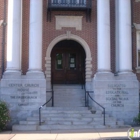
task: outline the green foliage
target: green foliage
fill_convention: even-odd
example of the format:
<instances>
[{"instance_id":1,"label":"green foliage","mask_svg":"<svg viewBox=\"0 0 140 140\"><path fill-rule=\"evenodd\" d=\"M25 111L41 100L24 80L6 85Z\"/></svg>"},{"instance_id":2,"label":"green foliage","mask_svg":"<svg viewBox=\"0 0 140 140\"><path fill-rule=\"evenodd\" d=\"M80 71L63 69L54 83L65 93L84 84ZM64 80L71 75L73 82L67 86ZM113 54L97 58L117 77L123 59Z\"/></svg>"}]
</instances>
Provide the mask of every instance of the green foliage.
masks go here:
<instances>
[{"instance_id":1,"label":"green foliage","mask_svg":"<svg viewBox=\"0 0 140 140\"><path fill-rule=\"evenodd\" d=\"M2 131L6 126L10 119L8 107L5 102L1 101L0 102L0 131Z\"/></svg>"},{"instance_id":2,"label":"green foliage","mask_svg":"<svg viewBox=\"0 0 140 140\"><path fill-rule=\"evenodd\" d=\"M137 117L134 118L134 122L137 124L140 124L140 112Z\"/></svg>"}]
</instances>

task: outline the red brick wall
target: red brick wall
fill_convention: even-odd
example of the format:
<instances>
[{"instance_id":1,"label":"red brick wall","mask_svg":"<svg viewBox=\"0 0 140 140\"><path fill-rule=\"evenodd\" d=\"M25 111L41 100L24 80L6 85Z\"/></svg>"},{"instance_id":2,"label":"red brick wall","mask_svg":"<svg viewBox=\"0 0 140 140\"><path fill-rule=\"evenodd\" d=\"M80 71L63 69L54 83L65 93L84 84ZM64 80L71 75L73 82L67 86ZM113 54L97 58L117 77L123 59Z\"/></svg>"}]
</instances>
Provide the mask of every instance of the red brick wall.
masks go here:
<instances>
[{"instance_id":1,"label":"red brick wall","mask_svg":"<svg viewBox=\"0 0 140 140\"><path fill-rule=\"evenodd\" d=\"M86 22L86 17L84 12L72 12L68 11L64 12L62 11L52 12L51 21L52 22L47 22L46 14L47 16L46 10L47 0L43 0L43 40L42 67L44 72L45 70L45 60L47 48L51 41L58 36L66 33L66 31L71 31L71 33L79 36L85 40L89 46L92 54L92 62L93 66L92 71L93 69L93 76L96 72L97 68L97 0L93 0L92 3L92 7L91 22ZM24 75L28 70L29 49L29 15L30 1L28 0L23 0L23 17L22 38L22 69ZM78 15L83 16L82 23L82 31L76 31L75 28L62 28L62 30L56 30L55 27L55 15ZM110 0L111 6L110 10L111 20L111 67L113 74L115 71L115 2L114 0ZM133 0L133 13L132 11L133 19L133 23L135 23L140 24L140 2L136 2ZM133 64L132 68L135 73L136 63L136 32L135 28L132 28L133 40L133 46L132 44L133 50L133 58L132 60ZM4 0L0 0L0 20L4 18L3 17ZM2 34L3 26L1 26L0 29L0 67L1 65L1 59L2 53L1 55L2 41ZM140 82L140 74L137 74L139 80ZM1 70L0 68L0 72L1 74Z\"/></svg>"},{"instance_id":2,"label":"red brick wall","mask_svg":"<svg viewBox=\"0 0 140 140\"><path fill-rule=\"evenodd\" d=\"M25 74L26 74L26 73L28 70L29 60L28 62L29 58L29 22L30 6L30 1L28 0L23 0L23 7L22 22L23 20L22 27L22 73Z\"/></svg>"},{"instance_id":3,"label":"red brick wall","mask_svg":"<svg viewBox=\"0 0 140 140\"><path fill-rule=\"evenodd\" d=\"M54 11L53 10L51 18L52 16L51 22L47 22L46 19L46 10L47 0L44 0L44 9L43 14L44 12L43 19L43 59L43 71L45 71L45 67L44 67L46 54L47 48L48 46L51 42L54 39L58 36L66 33L66 31L71 31L71 33L79 36L85 40L90 47L92 55L93 61L92 59L93 69L93 73L97 72L96 71L96 69L97 55L96 57L97 49L96 51L97 43L97 27L96 8L96 0L93 0L93 5L91 17L92 22L86 22L86 19L85 12L80 12L68 11L62 12L64 11ZM56 30L55 27L55 15L78 15L83 16L82 23L82 31L76 31L75 28L62 28L62 30Z\"/></svg>"},{"instance_id":4,"label":"red brick wall","mask_svg":"<svg viewBox=\"0 0 140 140\"><path fill-rule=\"evenodd\" d=\"M112 0L110 2L110 24L111 28L110 26L111 31L111 35L110 33L111 39L111 69L114 74L115 70L115 2L116 1Z\"/></svg>"},{"instance_id":5,"label":"red brick wall","mask_svg":"<svg viewBox=\"0 0 140 140\"><path fill-rule=\"evenodd\" d=\"M5 23L5 26L2 24L0 27L0 78L2 74L2 66L5 70L6 66L6 48L7 42L6 44L7 36L7 27ZM0 20L2 20L6 23L7 23L7 5L8 1L6 0L0 0ZM4 17L4 10L6 10L6 14L4 19ZM3 48L4 47L5 52L3 55ZM3 66L3 61L5 62ZM3 59L2 57L4 56L4 60ZM4 27L5 29L5 31L4 31ZM4 36L4 32L5 32L5 34ZM5 38L5 42L4 40Z\"/></svg>"},{"instance_id":6,"label":"red brick wall","mask_svg":"<svg viewBox=\"0 0 140 140\"><path fill-rule=\"evenodd\" d=\"M3 26L0 26L0 75L2 71L2 45L3 35L2 37L3 33ZM3 11L4 7L4 3L3 2L5 1L1 0L0 1L0 20L3 20L3 15L4 11L3 13L4 9Z\"/></svg>"},{"instance_id":7,"label":"red brick wall","mask_svg":"<svg viewBox=\"0 0 140 140\"><path fill-rule=\"evenodd\" d=\"M132 41L133 39L132 50L133 50L132 53L132 58L133 56L132 61L132 67L134 72L136 72L137 62L137 61L136 57L137 59L136 54L136 31L135 27L132 27L132 36L133 34ZM137 2L133 1L132 6L133 4L132 11L133 9L132 16L133 14L132 22L135 23L140 24L140 2ZM140 82L140 74L138 73L136 73L138 79Z\"/></svg>"}]
</instances>

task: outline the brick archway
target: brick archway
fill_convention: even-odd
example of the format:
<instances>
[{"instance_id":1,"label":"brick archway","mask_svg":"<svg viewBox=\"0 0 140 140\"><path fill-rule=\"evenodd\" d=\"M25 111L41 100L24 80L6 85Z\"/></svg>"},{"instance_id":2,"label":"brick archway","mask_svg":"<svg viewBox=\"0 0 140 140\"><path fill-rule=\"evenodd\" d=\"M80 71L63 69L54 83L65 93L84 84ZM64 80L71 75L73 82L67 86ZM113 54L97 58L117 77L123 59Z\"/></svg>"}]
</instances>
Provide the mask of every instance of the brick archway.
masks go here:
<instances>
[{"instance_id":1,"label":"brick archway","mask_svg":"<svg viewBox=\"0 0 140 140\"><path fill-rule=\"evenodd\" d=\"M63 40L73 40L77 42L82 46L85 51L86 56L85 63L85 81L87 82L91 82L92 78L91 80L92 76L92 65L91 60L92 62L91 52L89 47L87 43L80 37L76 35L72 34L70 33L72 32L67 31L67 33L59 36L52 40L47 49L46 56L46 65L45 63L46 70L45 75L46 73L47 88L49 89L51 86L51 53L54 46L59 42Z\"/></svg>"}]
</instances>

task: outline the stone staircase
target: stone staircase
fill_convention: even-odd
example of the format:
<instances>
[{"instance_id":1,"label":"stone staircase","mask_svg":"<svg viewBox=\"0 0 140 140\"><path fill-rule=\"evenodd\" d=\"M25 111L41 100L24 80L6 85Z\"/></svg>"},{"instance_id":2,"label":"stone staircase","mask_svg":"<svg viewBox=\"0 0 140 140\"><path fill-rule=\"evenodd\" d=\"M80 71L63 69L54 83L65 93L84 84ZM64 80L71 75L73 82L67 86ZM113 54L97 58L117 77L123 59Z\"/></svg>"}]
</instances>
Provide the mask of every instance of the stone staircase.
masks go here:
<instances>
[{"instance_id":1,"label":"stone staircase","mask_svg":"<svg viewBox=\"0 0 140 140\"><path fill-rule=\"evenodd\" d=\"M41 113L42 117L42 125L39 125L39 115L38 113L34 113L32 117L28 117L27 120L23 121L20 121L18 125L13 125L13 127L12 129L17 131L26 130L32 130L41 131L50 130L48 131L55 130L69 130L84 129L103 128L107 128L111 127L115 128L120 126L118 125L116 119L106 114L106 118L105 116L106 122L106 126L103 125L103 115L101 111L92 111L92 112L86 107L77 107L73 108L67 107L46 107L48 108L43 108ZM123 122L121 122L121 125L123 125Z\"/></svg>"},{"instance_id":2,"label":"stone staircase","mask_svg":"<svg viewBox=\"0 0 140 140\"><path fill-rule=\"evenodd\" d=\"M106 122L106 124L104 127L103 123L103 116L102 111L93 109L93 107L91 111L88 107L84 107L85 103L84 96L85 98L85 93L83 89L82 90L81 85L55 85L54 88L54 107L43 107L41 111L42 125L39 125L39 114L37 109L32 115L32 116L23 121L20 121L18 125L14 124L12 129L17 131L24 130L34 130L41 131L50 130L48 131L55 130L65 130L86 129L99 128L118 127L119 125L123 125L123 122L117 122L116 119L106 114L105 118Z\"/></svg>"},{"instance_id":3,"label":"stone staircase","mask_svg":"<svg viewBox=\"0 0 140 140\"><path fill-rule=\"evenodd\" d=\"M54 106L59 107L84 107L85 103L85 91L86 90L82 89L81 85L54 85Z\"/></svg>"}]
</instances>

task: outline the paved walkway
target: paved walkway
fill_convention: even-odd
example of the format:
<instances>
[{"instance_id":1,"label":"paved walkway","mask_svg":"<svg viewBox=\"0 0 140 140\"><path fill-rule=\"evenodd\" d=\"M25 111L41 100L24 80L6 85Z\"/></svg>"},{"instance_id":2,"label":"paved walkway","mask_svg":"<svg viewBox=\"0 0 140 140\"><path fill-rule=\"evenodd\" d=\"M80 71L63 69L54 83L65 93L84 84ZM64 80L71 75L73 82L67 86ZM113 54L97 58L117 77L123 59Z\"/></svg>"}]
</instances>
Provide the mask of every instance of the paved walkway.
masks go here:
<instances>
[{"instance_id":1,"label":"paved walkway","mask_svg":"<svg viewBox=\"0 0 140 140\"><path fill-rule=\"evenodd\" d=\"M29 132L23 131L19 131L13 132L15 131L9 131L1 132L0 135L0 140L119 140L128 140L127 134L128 128L121 128L117 129L102 129L78 130L69 131L67 130L59 131L61 130L53 131L27 131ZM140 127L136 127L133 129L138 130L140 129ZM140 138L138 138L139 140L140 140Z\"/></svg>"}]
</instances>

